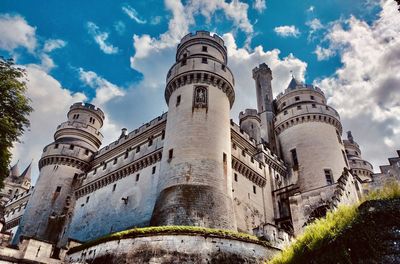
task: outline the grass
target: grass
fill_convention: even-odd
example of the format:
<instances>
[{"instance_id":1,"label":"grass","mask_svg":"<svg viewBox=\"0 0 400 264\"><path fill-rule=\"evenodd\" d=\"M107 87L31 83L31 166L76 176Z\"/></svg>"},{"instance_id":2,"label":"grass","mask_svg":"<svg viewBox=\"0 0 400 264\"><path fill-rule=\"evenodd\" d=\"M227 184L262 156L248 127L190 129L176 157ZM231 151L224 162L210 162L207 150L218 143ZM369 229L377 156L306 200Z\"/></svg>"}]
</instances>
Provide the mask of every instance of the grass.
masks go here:
<instances>
[{"instance_id":1,"label":"grass","mask_svg":"<svg viewBox=\"0 0 400 264\"><path fill-rule=\"evenodd\" d=\"M283 264L300 263L304 256L306 254L319 249L333 241L358 219L358 207L362 202L374 200L387 200L396 198L400 198L400 183L393 182L388 184L381 189L369 193L360 203L350 206L342 206L332 212L328 212L325 218L318 219L308 226L306 228L303 234L297 237L295 241L270 261L269 264Z\"/></svg>"},{"instance_id":2,"label":"grass","mask_svg":"<svg viewBox=\"0 0 400 264\"><path fill-rule=\"evenodd\" d=\"M88 242L79 246L70 249L68 253L71 254L105 242L110 241L118 240L128 238L133 238L146 236L167 235L201 235L205 237L213 237L233 239L255 243L261 244L265 246L269 246L269 244L265 241L260 240L255 236L248 234L236 232L229 230L215 229L193 226L155 226L153 227L135 228L111 234Z\"/></svg>"}]
</instances>

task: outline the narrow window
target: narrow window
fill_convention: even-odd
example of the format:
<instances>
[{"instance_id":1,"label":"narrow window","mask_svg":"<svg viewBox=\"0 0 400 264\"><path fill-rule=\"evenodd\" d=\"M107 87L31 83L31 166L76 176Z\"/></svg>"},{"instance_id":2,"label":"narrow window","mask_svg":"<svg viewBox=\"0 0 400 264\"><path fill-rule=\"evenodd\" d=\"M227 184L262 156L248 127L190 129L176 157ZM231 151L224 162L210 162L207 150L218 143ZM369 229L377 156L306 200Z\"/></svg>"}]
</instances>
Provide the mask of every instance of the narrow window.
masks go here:
<instances>
[{"instance_id":1,"label":"narrow window","mask_svg":"<svg viewBox=\"0 0 400 264\"><path fill-rule=\"evenodd\" d=\"M56 192L60 192L61 190L61 186L57 186L56 191Z\"/></svg>"},{"instance_id":2,"label":"narrow window","mask_svg":"<svg viewBox=\"0 0 400 264\"><path fill-rule=\"evenodd\" d=\"M253 185L253 193L256 194L256 187L257 186Z\"/></svg>"},{"instance_id":3,"label":"narrow window","mask_svg":"<svg viewBox=\"0 0 400 264\"><path fill-rule=\"evenodd\" d=\"M344 160L347 167L349 166L348 163L348 162L346 158L345 152L342 150L342 155Z\"/></svg>"},{"instance_id":4,"label":"narrow window","mask_svg":"<svg viewBox=\"0 0 400 264\"><path fill-rule=\"evenodd\" d=\"M233 149L235 149L236 151L237 148L235 143L232 144Z\"/></svg>"},{"instance_id":5,"label":"narrow window","mask_svg":"<svg viewBox=\"0 0 400 264\"><path fill-rule=\"evenodd\" d=\"M223 63L221 66L221 69L224 71L226 71L226 67Z\"/></svg>"},{"instance_id":6,"label":"narrow window","mask_svg":"<svg viewBox=\"0 0 400 264\"><path fill-rule=\"evenodd\" d=\"M116 189L116 184L114 184L113 187L112 191L114 192Z\"/></svg>"},{"instance_id":7,"label":"narrow window","mask_svg":"<svg viewBox=\"0 0 400 264\"><path fill-rule=\"evenodd\" d=\"M177 98L176 102L176 106L180 105L181 99L181 95L178 95Z\"/></svg>"},{"instance_id":8,"label":"narrow window","mask_svg":"<svg viewBox=\"0 0 400 264\"><path fill-rule=\"evenodd\" d=\"M104 163L103 168L104 171L107 167L107 163Z\"/></svg>"},{"instance_id":9,"label":"narrow window","mask_svg":"<svg viewBox=\"0 0 400 264\"><path fill-rule=\"evenodd\" d=\"M244 150L242 150L242 155L245 156L246 156L246 151Z\"/></svg>"},{"instance_id":10,"label":"narrow window","mask_svg":"<svg viewBox=\"0 0 400 264\"><path fill-rule=\"evenodd\" d=\"M310 97L311 100L314 100L314 96L312 94Z\"/></svg>"},{"instance_id":11,"label":"narrow window","mask_svg":"<svg viewBox=\"0 0 400 264\"><path fill-rule=\"evenodd\" d=\"M74 149L74 145L72 143L70 146L70 150L73 150Z\"/></svg>"},{"instance_id":12,"label":"narrow window","mask_svg":"<svg viewBox=\"0 0 400 264\"><path fill-rule=\"evenodd\" d=\"M165 130L163 130L161 135L161 139L164 140L165 138Z\"/></svg>"},{"instance_id":13,"label":"narrow window","mask_svg":"<svg viewBox=\"0 0 400 264\"><path fill-rule=\"evenodd\" d=\"M55 144L54 147L56 150L59 146L59 144Z\"/></svg>"},{"instance_id":14,"label":"narrow window","mask_svg":"<svg viewBox=\"0 0 400 264\"><path fill-rule=\"evenodd\" d=\"M342 142L340 134L338 130L336 130L336 132L338 140L339 143L342 144Z\"/></svg>"},{"instance_id":15,"label":"narrow window","mask_svg":"<svg viewBox=\"0 0 400 264\"><path fill-rule=\"evenodd\" d=\"M136 153L139 153L140 151L140 147L139 145L136 149Z\"/></svg>"},{"instance_id":16,"label":"narrow window","mask_svg":"<svg viewBox=\"0 0 400 264\"><path fill-rule=\"evenodd\" d=\"M295 98L295 101L299 101L300 99L299 95L298 97L297 95Z\"/></svg>"},{"instance_id":17,"label":"narrow window","mask_svg":"<svg viewBox=\"0 0 400 264\"><path fill-rule=\"evenodd\" d=\"M207 46L202 46L202 50L203 52L207 52Z\"/></svg>"},{"instance_id":18,"label":"narrow window","mask_svg":"<svg viewBox=\"0 0 400 264\"><path fill-rule=\"evenodd\" d=\"M86 203L90 202L89 201L90 196L87 196L86 199Z\"/></svg>"},{"instance_id":19,"label":"narrow window","mask_svg":"<svg viewBox=\"0 0 400 264\"><path fill-rule=\"evenodd\" d=\"M298 110L301 110L302 108L301 104L300 106L299 104L297 107Z\"/></svg>"},{"instance_id":20,"label":"narrow window","mask_svg":"<svg viewBox=\"0 0 400 264\"><path fill-rule=\"evenodd\" d=\"M97 168L95 168L93 172L93 175L95 175L97 171Z\"/></svg>"},{"instance_id":21,"label":"narrow window","mask_svg":"<svg viewBox=\"0 0 400 264\"><path fill-rule=\"evenodd\" d=\"M153 142L153 139L151 138L149 138L148 146L152 146Z\"/></svg>"},{"instance_id":22,"label":"narrow window","mask_svg":"<svg viewBox=\"0 0 400 264\"><path fill-rule=\"evenodd\" d=\"M208 63L207 58L202 58L202 63L207 64Z\"/></svg>"},{"instance_id":23,"label":"narrow window","mask_svg":"<svg viewBox=\"0 0 400 264\"><path fill-rule=\"evenodd\" d=\"M140 181L139 180L140 174L137 174L136 177L136 182Z\"/></svg>"},{"instance_id":24,"label":"narrow window","mask_svg":"<svg viewBox=\"0 0 400 264\"><path fill-rule=\"evenodd\" d=\"M287 115L288 113L288 111L286 109L284 112L284 115Z\"/></svg>"},{"instance_id":25,"label":"narrow window","mask_svg":"<svg viewBox=\"0 0 400 264\"><path fill-rule=\"evenodd\" d=\"M332 171L329 169L325 169L324 172L327 184L330 185L334 184L333 183Z\"/></svg>"},{"instance_id":26,"label":"narrow window","mask_svg":"<svg viewBox=\"0 0 400 264\"><path fill-rule=\"evenodd\" d=\"M316 108L316 104L312 104L312 108Z\"/></svg>"},{"instance_id":27,"label":"narrow window","mask_svg":"<svg viewBox=\"0 0 400 264\"><path fill-rule=\"evenodd\" d=\"M254 159L255 158L251 157L251 162L254 163Z\"/></svg>"},{"instance_id":28,"label":"narrow window","mask_svg":"<svg viewBox=\"0 0 400 264\"><path fill-rule=\"evenodd\" d=\"M115 165L117 162L117 158L115 158L113 164Z\"/></svg>"},{"instance_id":29,"label":"narrow window","mask_svg":"<svg viewBox=\"0 0 400 264\"><path fill-rule=\"evenodd\" d=\"M173 149L170 149L169 152L168 157L170 161L173 157Z\"/></svg>"},{"instance_id":30,"label":"narrow window","mask_svg":"<svg viewBox=\"0 0 400 264\"><path fill-rule=\"evenodd\" d=\"M292 157L293 167L294 170L298 170L298 162L297 153L296 149L292 149L291 152Z\"/></svg>"},{"instance_id":31,"label":"narrow window","mask_svg":"<svg viewBox=\"0 0 400 264\"><path fill-rule=\"evenodd\" d=\"M128 158L129 154L129 150L126 150L125 154L124 159Z\"/></svg>"},{"instance_id":32,"label":"narrow window","mask_svg":"<svg viewBox=\"0 0 400 264\"><path fill-rule=\"evenodd\" d=\"M238 181L238 176L235 172L234 174L234 179L237 183Z\"/></svg>"},{"instance_id":33,"label":"narrow window","mask_svg":"<svg viewBox=\"0 0 400 264\"><path fill-rule=\"evenodd\" d=\"M85 151L85 155L89 155L89 150L87 148Z\"/></svg>"},{"instance_id":34,"label":"narrow window","mask_svg":"<svg viewBox=\"0 0 400 264\"><path fill-rule=\"evenodd\" d=\"M152 167L152 174L155 174L156 170L156 166Z\"/></svg>"},{"instance_id":35,"label":"narrow window","mask_svg":"<svg viewBox=\"0 0 400 264\"><path fill-rule=\"evenodd\" d=\"M282 105L282 107L285 107L286 106L286 102L283 102Z\"/></svg>"},{"instance_id":36,"label":"narrow window","mask_svg":"<svg viewBox=\"0 0 400 264\"><path fill-rule=\"evenodd\" d=\"M181 62L181 66L183 66L187 64L187 60L185 59L184 58Z\"/></svg>"},{"instance_id":37,"label":"narrow window","mask_svg":"<svg viewBox=\"0 0 400 264\"><path fill-rule=\"evenodd\" d=\"M223 162L226 163L227 161L227 157L226 153L223 153Z\"/></svg>"}]
</instances>

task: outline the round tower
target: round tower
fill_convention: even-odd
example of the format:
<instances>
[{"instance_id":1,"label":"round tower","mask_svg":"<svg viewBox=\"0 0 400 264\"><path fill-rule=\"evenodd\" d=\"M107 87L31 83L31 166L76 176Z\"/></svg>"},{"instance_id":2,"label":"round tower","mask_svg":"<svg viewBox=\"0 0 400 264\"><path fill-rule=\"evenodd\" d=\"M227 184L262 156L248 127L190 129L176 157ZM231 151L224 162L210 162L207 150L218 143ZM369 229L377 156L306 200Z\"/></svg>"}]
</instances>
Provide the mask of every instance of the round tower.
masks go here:
<instances>
[{"instance_id":1,"label":"round tower","mask_svg":"<svg viewBox=\"0 0 400 264\"><path fill-rule=\"evenodd\" d=\"M298 178L297 183L300 193L317 188L336 183L339 178L342 174L344 168L348 166L343 144L341 140L342 128L339 115L336 110L326 104L326 99L323 92L318 88L313 86L300 83L293 78L285 92L277 97L277 114L275 124L275 131L278 136L280 143L284 160L287 162L292 170L292 175Z\"/></svg>"},{"instance_id":2,"label":"round tower","mask_svg":"<svg viewBox=\"0 0 400 264\"><path fill-rule=\"evenodd\" d=\"M62 244L66 242L66 237L62 237L66 233L65 226L70 217L70 210L73 206L73 196L72 191L77 179L79 175L86 172L89 168L89 163L100 146L103 137L99 130L103 126L104 113L99 109L90 104L76 103L70 107L67 121L59 125L54 135L54 142L48 145L44 148L42 156L39 162L39 167L40 173L33 194L29 201L21 222L19 233L16 237L22 236L31 237L56 243Z\"/></svg>"},{"instance_id":3,"label":"round tower","mask_svg":"<svg viewBox=\"0 0 400 264\"><path fill-rule=\"evenodd\" d=\"M252 138L256 141L257 144L261 143L261 120L258 114L256 109L246 109L245 111L240 112L239 116L240 124L240 128L244 131Z\"/></svg>"},{"instance_id":4,"label":"round tower","mask_svg":"<svg viewBox=\"0 0 400 264\"><path fill-rule=\"evenodd\" d=\"M343 140L348 161L349 161L350 171L353 175L357 175L362 181L371 181L372 179L373 170L373 166L367 161L363 159L361 155L361 151L359 146L354 140L351 131L347 131L347 140Z\"/></svg>"},{"instance_id":5,"label":"round tower","mask_svg":"<svg viewBox=\"0 0 400 264\"><path fill-rule=\"evenodd\" d=\"M151 225L179 225L202 226L214 228L236 229L233 212L231 186L231 151L230 118L229 113L234 101L234 80L233 75L227 65L227 51L222 39L205 31L199 31L194 34L189 34L182 39L177 49L176 62L168 72L166 83L165 98L169 108L159 181L159 194L152 217Z\"/></svg>"}]
</instances>

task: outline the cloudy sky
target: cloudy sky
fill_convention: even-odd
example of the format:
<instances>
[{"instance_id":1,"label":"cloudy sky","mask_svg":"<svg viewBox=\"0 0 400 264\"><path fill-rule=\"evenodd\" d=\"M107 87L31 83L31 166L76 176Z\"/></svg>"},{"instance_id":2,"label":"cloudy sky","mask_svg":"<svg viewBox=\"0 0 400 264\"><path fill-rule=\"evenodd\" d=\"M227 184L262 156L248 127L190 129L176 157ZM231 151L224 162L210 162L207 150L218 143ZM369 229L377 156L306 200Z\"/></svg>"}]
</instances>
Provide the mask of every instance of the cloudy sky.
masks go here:
<instances>
[{"instance_id":1,"label":"cloudy sky","mask_svg":"<svg viewBox=\"0 0 400 264\"><path fill-rule=\"evenodd\" d=\"M378 165L386 164L388 157L393 156L400 145L400 14L394 1L362 0L355 1L341 0L318 1L268 0L243 1L235 0L200 0L92 1L31 1L2 0L0 7L0 55L7 58L14 58L17 63L26 67L28 78L28 93L35 111L30 115L31 128L22 139L23 143L15 145L13 161L20 160L20 165L25 166L33 159L36 166L44 146L53 140L53 134L58 124L66 120L66 114L72 102L83 101L92 103L104 109L107 118L103 131L105 144L115 141L123 126L131 130L168 110L163 97L166 73L173 63L176 46L185 34L199 30L209 30L222 36L228 49L228 64L235 74L236 82L236 100L231 115L236 120L240 110L256 106L255 90L250 70L260 63L265 62L272 68L274 94L281 92L289 83L291 72L300 80L320 86L326 93L329 103L339 111L345 131L350 130L361 146L365 158L371 161L377 170ZM39 174L36 168L34 179Z\"/></svg>"}]
</instances>

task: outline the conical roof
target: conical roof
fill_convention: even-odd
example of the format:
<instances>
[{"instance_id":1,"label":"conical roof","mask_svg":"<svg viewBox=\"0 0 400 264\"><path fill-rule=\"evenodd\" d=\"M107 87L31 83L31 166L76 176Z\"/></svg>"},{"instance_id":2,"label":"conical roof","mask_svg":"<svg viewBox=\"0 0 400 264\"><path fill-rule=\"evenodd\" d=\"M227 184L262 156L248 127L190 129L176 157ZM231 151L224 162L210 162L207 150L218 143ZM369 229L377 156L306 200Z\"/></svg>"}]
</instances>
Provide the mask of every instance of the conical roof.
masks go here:
<instances>
[{"instance_id":1,"label":"conical roof","mask_svg":"<svg viewBox=\"0 0 400 264\"><path fill-rule=\"evenodd\" d=\"M31 179L31 169L32 161L23 172L20 176L21 179L25 179L30 181Z\"/></svg>"},{"instance_id":2,"label":"conical roof","mask_svg":"<svg viewBox=\"0 0 400 264\"><path fill-rule=\"evenodd\" d=\"M19 160L10 168L10 175L8 176L13 177L18 177L20 175L18 166Z\"/></svg>"},{"instance_id":3,"label":"conical roof","mask_svg":"<svg viewBox=\"0 0 400 264\"><path fill-rule=\"evenodd\" d=\"M292 76L292 79L289 84L287 89L293 90L297 88L297 86L302 86L302 83L298 81L293 77L295 76Z\"/></svg>"}]
</instances>

